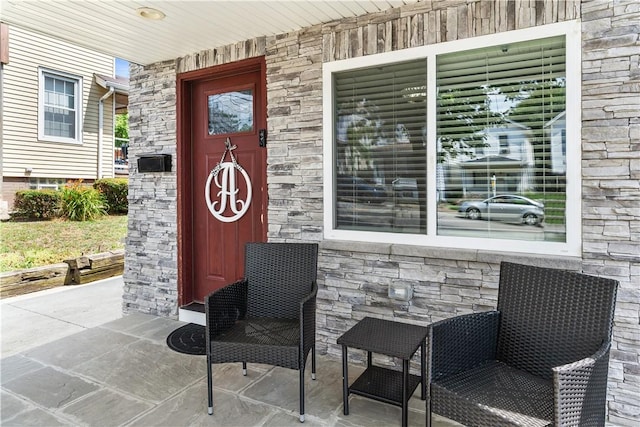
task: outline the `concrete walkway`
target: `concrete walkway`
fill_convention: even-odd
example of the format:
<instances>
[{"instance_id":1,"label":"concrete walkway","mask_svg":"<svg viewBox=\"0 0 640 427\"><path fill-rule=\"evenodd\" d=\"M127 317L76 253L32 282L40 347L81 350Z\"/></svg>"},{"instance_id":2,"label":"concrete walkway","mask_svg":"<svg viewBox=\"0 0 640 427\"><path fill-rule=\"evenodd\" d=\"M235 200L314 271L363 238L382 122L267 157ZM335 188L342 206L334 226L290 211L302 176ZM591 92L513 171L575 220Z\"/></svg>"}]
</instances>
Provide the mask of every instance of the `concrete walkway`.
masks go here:
<instances>
[{"instance_id":1,"label":"concrete walkway","mask_svg":"<svg viewBox=\"0 0 640 427\"><path fill-rule=\"evenodd\" d=\"M58 288L1 300L0 421L1 426L189 426L200 425L225 426L298 426L298 371L262 365L249 365L248 376L242 376L240 364L215 365L214 370L214 416L206 415L206 358L177 353L167 347L165 340L169 332L184 324L175 320L142 314L121 315L123 279L119 277L79 286ZM316 381L312 381L308 372L306 384L306 426L400 426L400 408L356 396L350 397L350 416L343 415L341 365L339 360L319 356ZM410 402L409 425L425 426L425 403L415 395ZM352 382L363 369L354 365L349 371ZM458 425L437 417L435 425L441 427Z\"/></svg>"},{"instance_id":2,"label":"concrete walkway","mask_svg":"<svg viewBox=\"0 0 640 427\"><path fill-rule=\"evenodd\" d=\"M95 327L122 317L123 279L119 276L83 285L58 287L46 290L0 300L1 327L2 336L0 341L2 358Z\"/></svg>"}]
</instances>

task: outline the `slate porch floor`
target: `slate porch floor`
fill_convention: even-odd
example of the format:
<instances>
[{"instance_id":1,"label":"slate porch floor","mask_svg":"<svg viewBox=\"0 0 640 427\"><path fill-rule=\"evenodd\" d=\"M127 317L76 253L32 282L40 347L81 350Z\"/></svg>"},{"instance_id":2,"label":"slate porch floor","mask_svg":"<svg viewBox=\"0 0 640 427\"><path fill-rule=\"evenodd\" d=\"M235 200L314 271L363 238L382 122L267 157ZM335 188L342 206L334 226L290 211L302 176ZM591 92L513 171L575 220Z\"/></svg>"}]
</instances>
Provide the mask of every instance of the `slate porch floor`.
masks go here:
<instances>
[{"instance_id":1,"label":"slate porch floor","mask_svg":"<svg viewBox=\"0 0 640 427\"><path fill-rule=\"evenodd\" d=\"M214 415L208 416L206 409L206 366L204 356L192 356L176 353L166 346L165 337L183 322L141 314L121 315L122 279L117 278L78 287L66 288L2 300L0 307L2 318L2 356L0 368L1 393L0 397L1 425L74 426L300 426L298 419L298 371L262 365L249 365L248 376L242 376L240 364L215 365L214 370ZM400 426L400 408L356 396L350 398L350 416L342 413L341 361L319 355L316 381L312 381L308 370L306 382L306 426ZM425 404L418 398L419 390L410 403L409 425L425 426ZM438 417L435 426L440 427L459 425ZM351 381L363 370L358 366L350 366Z\"/></svg>"}]
</instances>

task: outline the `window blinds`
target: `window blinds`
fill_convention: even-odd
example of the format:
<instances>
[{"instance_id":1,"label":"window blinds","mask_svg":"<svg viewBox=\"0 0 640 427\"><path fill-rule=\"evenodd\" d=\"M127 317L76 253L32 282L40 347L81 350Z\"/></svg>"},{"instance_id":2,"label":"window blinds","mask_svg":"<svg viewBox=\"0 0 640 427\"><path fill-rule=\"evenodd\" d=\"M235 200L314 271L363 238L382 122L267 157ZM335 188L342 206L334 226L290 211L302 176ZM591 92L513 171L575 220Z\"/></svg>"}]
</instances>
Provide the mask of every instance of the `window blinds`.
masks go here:
<instances>
[{"instance_id":1,"label":"window blinds","mask_svg":"<svg viewBox=\"0 0 640 427\"><path fill-rule=\"evenodd\" d=\"M418 60L409 62L334 74L335 127L336 214L338 228L398 232L417 231L425 227L424 211L426 172L424 129L426 124L426 60Z\"/></svg>"},{"instance_id":2,"label":"window blinds","mask_svg":"<svg viewBox=\"0 0 640 427\"><path fill-rule=\"evenodd\" d=\"M499 194L513 194L526 195L539 201L564 200L565 183L566 145L564 128L566 68L565 38L563 36L440 55L436 59L437 109L436 113L439 169L438 191L444 201L454 202L464 199L482 199ZM564 234L564 209L562 201L554 209L550 203L546 221L559 223ZM439 227L440 234L446 231Z\"/></svg>"},{"instance_id":3,"label":"window blinds","mask_svg":"<svg viewBox=\"0 0 640 427\"><path fill-rule=\"evenodd\" d=\"M552 172L551 163L562 159L551 159L551 142L549 129L555 121L557 126L561 126L565 107L566 52L564 36L510 44L437 56L436 76L438 96L436 117L437 123L438 157L449 176L441 184L450 197L489 196L496 191L525 193L551 189L544 178ZM495 175L497 189L492 187L491 180ZM554 186L554 191L563 191L562 187Z\"/></svg>"}]
</instances>

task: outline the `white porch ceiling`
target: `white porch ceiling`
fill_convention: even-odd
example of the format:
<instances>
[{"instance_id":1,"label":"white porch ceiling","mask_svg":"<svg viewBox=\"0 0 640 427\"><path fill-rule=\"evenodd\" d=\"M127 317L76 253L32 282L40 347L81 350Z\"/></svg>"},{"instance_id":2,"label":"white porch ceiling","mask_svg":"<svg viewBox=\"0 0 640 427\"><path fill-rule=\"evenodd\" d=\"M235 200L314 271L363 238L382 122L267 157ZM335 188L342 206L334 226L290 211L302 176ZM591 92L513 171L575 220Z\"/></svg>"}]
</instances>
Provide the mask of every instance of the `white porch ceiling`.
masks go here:
<instances>
[{"instance_id":1,"label":"white porch ceiling","mask_svg":"<svg viewBox=\"0 0 640 427\"><path fill-rule=\"evenodd\" d=\"M352 17L413 3L418 0L355 0L349 1L327 0L268 0L262 1L240 0L181 1L159 0L0 0L0 20L9 24L37 31L140 64L147 64L179 57L192 53L265 35L274 35L342 18ZM152 7L165 13L165 19L158 21L143 19L137 15L136 9L141 7Z\"/></svg>"}]
</instances>

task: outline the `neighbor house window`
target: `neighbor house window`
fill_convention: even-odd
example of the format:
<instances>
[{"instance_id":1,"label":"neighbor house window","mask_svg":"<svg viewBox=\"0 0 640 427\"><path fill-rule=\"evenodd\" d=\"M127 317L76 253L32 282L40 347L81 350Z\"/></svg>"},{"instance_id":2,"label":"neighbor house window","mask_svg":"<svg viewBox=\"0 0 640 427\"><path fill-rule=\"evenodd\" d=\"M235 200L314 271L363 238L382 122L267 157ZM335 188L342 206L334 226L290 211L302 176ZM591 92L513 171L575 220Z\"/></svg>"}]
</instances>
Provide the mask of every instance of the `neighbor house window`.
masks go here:
<instances>
[{"instance_id":1,"label":"neighbor house window","mask_svg":"<svg viewBox=\"0 0 640 427\"><path fill-rule=\"evenodd\" d=\"M325 64L325 176L331 177L331 182L325 184L325 234L330 238L453 247L578 255L579 251L580 182L579 61L568 60L580 47L576 23L565 23L485 37Z\"/></svg>"},{"instance_id":2,"label":"neighbor house window","mask_svg":"<svg viewBox=\"0 0 640 427\"><path fill-rule=\"evenodd\" d=\"M81 142L82 96L82 78L74 75L48 70L40 68L39 73L39 103L38 124L40 140L56 142L72 142L77 143Z\"/></svg>"}]
</instances>

